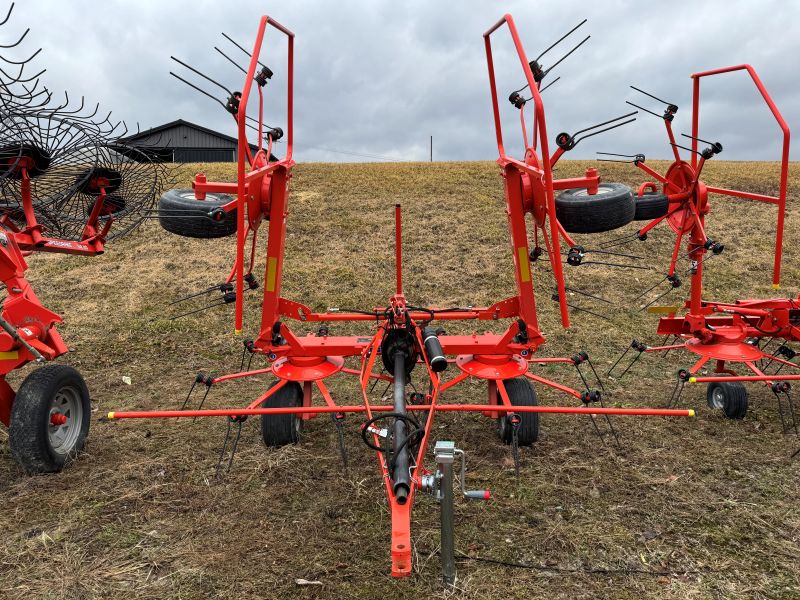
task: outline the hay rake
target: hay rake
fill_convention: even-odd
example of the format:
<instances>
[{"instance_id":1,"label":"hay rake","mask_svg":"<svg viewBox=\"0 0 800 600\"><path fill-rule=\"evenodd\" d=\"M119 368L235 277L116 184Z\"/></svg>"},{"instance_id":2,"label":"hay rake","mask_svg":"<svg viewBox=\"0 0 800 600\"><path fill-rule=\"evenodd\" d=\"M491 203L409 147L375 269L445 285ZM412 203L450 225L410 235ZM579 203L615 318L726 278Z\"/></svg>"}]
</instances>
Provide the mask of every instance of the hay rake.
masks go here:
<instances>
[{"instance_id":1,"label":"hay rake","mask_svg":"<svg viewBox=\"0 0 800 600\"><path fill-rule=\"evenodd\" d=\"M71 105L68 94L60 104L38 80L44 70L28 76L26 69L42 49L21 60L0 57L12 73L0 67L0 279L6 288L0 318L0 420L9 428L9 441L13 457L28 473L58 471L83 447L89 429L90 409L88 389L79 371L64 365L47 365L30 373L15 393L5 376L31 362L40 363L51 361L69 351L55 327L64 319L42 305L24 275L28 267L25 257L35 252L44 252L92 256L103 254L107 240L125 234L139 223L165 184L166 169L149 161L140 149L124 145L117 138L126 131L124 124L97 116L99 108L87 109L82 98L79 106ZM26 37L29 29L14 43L0 46L4 51L18 47ZM9 21L14 7L12 3L1 26Z\"/></svg>"},{"instance_id":2,"label":"hay rake","mask_svg":"<svg viewBox=\"0 0 800 600\"><path fill-rule=\"evenodd\" d=\"M595 415L692 416L691 410L616 408L601 406L601 391L589 389L579 391L538 374L543 365L562 364L577 368L590 360L584 352L570 358L533 357L545 340L538 325L525 220L527 213L544 210L551 219L552 249L560 235L554 213L553 181L539 81L535 79L511 17L507 15L484 34L501 164L505 181L505 199L514 263L516 294L486 307L421 307L408 302L403 287L401 206L395 205L395 293L381 307L360 309L332 308L320 313L299 302L281 296L289 180L293 164L293 33L266 15L260 21L241 93L225 89L229 101L214 99L233 114L239 134L237 183L211 183L201 174L196 177L192 190L181 190L162 197L163 225L179 234L212 237L221 232L211 224L224 222L225 215L235 214L236 258L229 279L223 284L198 293L219 290L235 305L235 333L243 328L243 292L253 268L253 248L248 272L244 267L248 233L255 236L261 224L269 223L260 329L256 338L244 341L244 352L267 359L269 367L217 376L198 373L191 390L206 388L197 408L189 408L192 390L180 410L142 411L114 411L109 419L225 416L227 425L221 460L230 442L231 461L244 420L260 416L263 441L270 447L298 442L304 421L321 414L330 414L337 425L351 413L365 418L360 428L362 441L375 452L391 512L391 542L392 576L406 576L412 572L411 511L417 492L429 492L442 502L445 578L452 579L452 464L464 454L450 443L439 441L434 452L438 468L436 473L427 472L423 464L437 415L449 412L478 412L494 420L501 440L510 445L516 464L518 447L534 444L539 432L540 413ZM507 156L502 146L490 35L504 24L508 26L536 107L541 157L529 146L525 163ZM268 26L285 35L288 44L287 79L286 155L272 162L262 145L265 80L256 79L264 37ZM203 408L211 389L226 382L268 374L277 378L269 388L243 408ZM450 403L443 401L457 385L472 377L486 382L486 404ZM448 334L433 324L460 321L499 322L508 322L501 333ZM360 404L338 404L327 386L331 377L356 378ZM533 382L579 401L577 406L539 406ZM177 199L195 216L188 230L169 217ZM370 325L368 332L355 336L334 336L332 326L341 323ZM393 404L375 403L374 382L384 382L393 387ZM259 93L258 118L247 118L248 99L253 88ZM257 121L258 151L252 154L246 124ZM537 204L527 203L521 191L525 184L537 188ZM461 489L466 498L489 499L489 491ZM316 330L300 335L287 323L315 324ZM556 284L565 289L559 259L553 261ZM411 387L412 371L422 370L423 386ZM598 186L596 174L569 185ZM446 370L454 364L457 374L448 377Z\"/></svg>"},{"instance_id":3,"label":"hay rake","mask_svg":"<svg viewBox=\"0 0 800 600\"><path fill-rule=\"evenodd\" d=\"M686 350L698 357L693 365L678 372L678 379L668 405L673 406L679 402L685 383L707 383L707 402L711 408L718 409L728 418L741 419L747 413L748 397L744 382L764 383L777 397L784 431L797 430L790 382L800 380L800 374L780 373L785 368L790 372L800 367L792 361L797 353L785 344L800 339L800 298L740 299L732 304L703 300L703 273L705 261L723 253L724 245L707 234L706 219L711 210L710 194L744 199L775 205L777 212L772 282L774 288L779 289L787 188L790 134L787 124L752 66L744 64L692 74L693 90L691 134L680 134L687 145L677 143L671 124L679 106L631 85L634 90L665 106L662 113L629 103L663 121L674 160L663 175L648 166L644 155L600 154L619 157L605 160L619 160L624 157L654 180L641 184L637 197L637 210L651 218L650 222L636 232L634 238L644 241L651 230L665 222L676 235L668 270L664 278L639 297L644 297L665 284L667 289L645 305L650 312L665 314L659 321L657 333L666 337L663 345L651 347L635 339L610 370L611 375L619 364L623 376L643 354ZM707 185L701 178L705 164L723 151L723 144L700 139L700 83L703 78L740 71L747 73L773 115L782 134L782 152L777 196L767 195ZM683 285L677 267L685 237L690 284L689 299L683 306L651 306L668 293ZM714 375L698 376L699 371L710 361L715 361ZM784 421L782 397L787 399L791 422ZM748 375L737 374L730 365L739 365ZM682 158L681 151L689 153L689 161ZM630 351L629 363L622 361ZM771 353L766 350L777 341ZM766 373L773 364L774 373Z\"/></svg>"}]
</instances>

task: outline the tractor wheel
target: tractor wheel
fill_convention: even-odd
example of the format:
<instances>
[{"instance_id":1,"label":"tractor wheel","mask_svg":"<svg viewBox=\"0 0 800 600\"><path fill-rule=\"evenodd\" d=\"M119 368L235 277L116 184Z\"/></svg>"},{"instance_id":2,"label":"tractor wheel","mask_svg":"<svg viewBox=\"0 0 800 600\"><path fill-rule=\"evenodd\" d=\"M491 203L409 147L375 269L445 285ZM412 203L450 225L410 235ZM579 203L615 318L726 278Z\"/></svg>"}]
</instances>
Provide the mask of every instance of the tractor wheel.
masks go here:
<instances>
[{"instance_id":1,"label":"tractor wheel","mask_svg":"<svg viewBox=\"0 0 800 600\"><path fill-rule=\"evenodd\" d=\"M503 381L512 406L538 406L538 401L534 387L525 378L520 377ZM530 446L537 441L539 433L539 413L523 412L518 414L520 421L517 432L517 438L519 446ZM501 440L507 444L512 444L513 428L508 415L498 417L498 433Z\"/></svg>"},{"instance_id":2,"label":"tractor wheel","mask_svg":"<svg viewBox=\"0 0 800 600\"><path fill-rule=\"evenodd\" d=\"M299 442L303 424L302 418L296 414L275 414L271 415L262 415L261 426L263 441L269 447L278 447ZM303 392L302 386L298 383L291 381L262 403L262 408L275 408L298 407L302 406ZM278 385L279 381L275 381L270 387Z\"/></svg>"},{"instance_id":3,"label":"tractor wheel","mask_svg":"<svg viewBox=\"0 0 800 600\"><path fill-rule=\"evenodd\" d=\"M219 220L215 220L211 215L212 211L232 201L232 196L222 194L206 193L206 200L197 200L193 190L187 189L174 189L166 192L160 198L158 209L159 220L161 227L172 233L186 237L206 239L225 237L235 233L237 229L236 209L227 213L219 211L216 215Z\"/></svg>"},{"instance_id":4,"label":"tractor wheel","mask_svg":"<svg viewBox=\"0 0 800 600\"><path fill-rule=\"evenodd\" d=\"M9 440L12 457L30 474L61 471L67 462L75 457L84 447L90 424L91 409L88 389L81 375L73 367L51 364L38 369L29 374L20 386L12 405L9 429Z\"/></svg>"},{"instance_id":5,"label":"tractor wheel","mask_svg":"<svg viewBox=\"0 0 800 600\"><path fill-rule=\"evenodd\" d=\"M649 221L663 216L667 214L669 201L667 195L655 192L646 193L642 196L634 196L635 206L635 213L634 220L639 221Z\"/></svg>"},{"instance_id":6,"label":"tractor wheel","mask_svg":"<svg viewBox=\"0 0 800 600\"><path fill-rule=\"evenodd\" d=\"M556 216L561 224L567 232L576 233L595 233L613 230L628 224L633 220L635 213L635 205L632 192L629 187L619 183L601 183L598 188L598 193L590 196L585 188L565 190L555 198Z\"/></svg>"},{"instance_id":7,"label":"tractor wheel","mask_svg":"<svg viewBox=\"0 0 800 600\"><path fill-rule=\"evenodd\" d=\"M713 382L708 384L707 391L707 402L710 408L715 409L720 409L725 417L729 419L743 419L747 413L748 403L747 391L744 385L740 382Z\"/></svg>"}]
</instances>

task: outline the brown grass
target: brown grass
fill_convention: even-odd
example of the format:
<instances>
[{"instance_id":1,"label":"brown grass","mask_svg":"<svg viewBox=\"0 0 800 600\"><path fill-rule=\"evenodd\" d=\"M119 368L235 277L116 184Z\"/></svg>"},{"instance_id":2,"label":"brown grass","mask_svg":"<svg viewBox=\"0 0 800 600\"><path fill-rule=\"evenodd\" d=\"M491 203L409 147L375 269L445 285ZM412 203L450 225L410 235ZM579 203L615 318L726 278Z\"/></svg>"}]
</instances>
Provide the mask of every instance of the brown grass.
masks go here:
<instances>
[{"instance_id":1,"label":"brown grass","mask_svg":"<svg viewBox=\"0 0 800 600\"><path fill-rule=\"evenodd\" d=\"M751 410L743 422L730 422L705 407L703 386L687 387L684 404L698 409L697 419L617 418L624 451L605 448L586 419L552 415L544 418L541 442L523 453L522 477L515 479L507 448L497 442L491 422L479 416L443 416L435 432L438 439L453 439L469 453L469 486L491 488L493 501L457 504L457 547L471 555L577 570L572 572L513 569L475 561L460 562L458 590L449 593L438 586L438 506L421 496L413 516L415 574L399 582L389 576L389 516L372 454L358 440L358 418L347 419L350 474L342 475L332 423L323 417L310 421L302 444L277 450L263 448L256 418L246 424L233 470L219 483L212 479L224 432L223 420L98 422L108 410L177 407L198 370L221 374L238 368L242 342L233 336L230 306L172 323L166 302L219 280L227 273L234 247L231 239L205 242L174 237L150 223L94 260L53 255L31 257L30 279L45 304L66 316L61 331L73 351L59 360L79 367L90 386L95 413L87 453L60 475L30 478L20 473L4 444L0 445L0 596L12 598L302 598L449 597L468 598L787 598L800 596L799 460L787 461L800 442L782 434L776 404L767 389L751 387ZM384 304L393 287L392 206L400 201L404 206L407 297L419 304L485 304L513 293L501 179L492 163L372 165L307 164L296 167L290 200L284 294L317 309L338 306L370 307ZM610 314L612 322L574 311L572 329L562 331L551 295L552 279L541 264L535 267L541 325L549 340L541 355L562 355L586 348L603 371L633 336L654 342L655 317L636 312L631 299L662 277L673 238L664 230L629 248L656 270L631 272L591 266L567 270L568 284L616 301L615 309L572 295L570 302ZM773 207L715 198L708 233L726 244L726 252L707 266L707 296L722 300L770 295ZM678 353L643 359L634 374L612 385L611 401L619 405L663 406L677 371L691 360ZM719 163L708 166L707 182L775 194L775 164ZM782 293L797 294L800 213L793 197L789 207ZM213 390L208 406L244 405L269 383L266 377ZM636 184L639 175L631 168L614 165L603 169L604 180ZM201 167L213 178L231 178L229 165L194 165L182 172L186 181ZM257 331L259 295L248 296L246 335ZM485 388L476 383L458 387L459 399L481 400ZM578 175L588 164L570 161L559 166L558 177ZM355 400L352 382L336 383L333 388L342 402ZM549 372L563 382L578 386L575 373L563 367ZM569 401L540 388L543 403ZM296 578L322 581L323 587L297 587ZM589 248L618 232L581 240ZM800 167L792 165L791 191L797 190ZM16 385L27 371L13 374Z\"/></svg>"}]
</instances>

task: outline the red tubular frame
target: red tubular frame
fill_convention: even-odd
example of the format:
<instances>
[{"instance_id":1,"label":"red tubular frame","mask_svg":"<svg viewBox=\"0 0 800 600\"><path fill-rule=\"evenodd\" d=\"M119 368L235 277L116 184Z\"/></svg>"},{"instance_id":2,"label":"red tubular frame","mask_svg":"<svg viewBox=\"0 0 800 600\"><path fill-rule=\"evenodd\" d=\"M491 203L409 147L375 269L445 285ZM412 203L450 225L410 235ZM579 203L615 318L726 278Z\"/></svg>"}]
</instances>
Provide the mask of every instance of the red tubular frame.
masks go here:
<instances>
[{"instance_id":1,"label":"red tubular frame","mask_svg":"<svg viewBox=\"0 0 800 600\"><path fill-rule=\"evenodd\" d=\"M316 312L299 302L281 297L288 188L291 171L293 34L269 18L262 16L245 85L246 91L255 71L266 25L270 23L289 37L289 149L286 158L276 163L267 163L259 151L251 161L249 174L244 171L249 148L244 127L248 94L243 92L238 112L239 155L237 184L208 182L199 174L193 186L199 199L205 191L232 191L235 184L237 216L237 254L234 270L237 282L236 334L243 324L242 306L244 246L249 229L255 232L262 218L269 221L261 326L258 336L248 347L271 363L269 368L208 379L206 386L271 372L281 381L243 408L173 411L114 411L108 418L170 418L174 416L246 416L272 414L296 414L305 420L321 413L356 413L371 418L392 408L370 403L369 384L378 379L394 382L393 378L376 371L376 364L386 336L399 329L412 336L411 344L418 356L417 366L426 371L431 386L424 405L408 405L408 411L429 410L422 439L410 465L410 488L406 502L395 495L385 454L375 453L392 514L392 575L405 576L411 573L410 513L424 470L423 461L437 412L479 412L493 419L512 411L550 413L662 416L691 416L692 411L591 407L513 407L503 381L522 376L581 400L585 396L576 390L529 372L533 354L545 340L538 328L532 278L530 270L525 213L545 209L550 217L550 234L557 249L560 235L565 236L556 219L551 170L541 98L533 85L537 108L536 126L542 147L543 168L507 157L503 151L489 38L492 29L485 36L499 147L506 178L506 205L515 269L516 295L482 308L415 310L407 306L403 288L402 265L402 224L399 204L395 206L396 289L387 306L366 315L341 311ZM437 336L444 352L462 373L446 381L431 369L420 329L434 320L495 321L501 319L512 320L503 333ZM370 336L331 336L327 331L299 336L283 321L291 319L303 322L371 322L376 324ZM472 376L487 381L487 404L440 404L440 395ZM336 405L324 380L338 374L357 377L362 404ZM288 381L302 383L304 404L299 408L277 409L259 408ZM523 174L529 185L543 177L546 184L537 198L546 200L530 209L525 203ZM551 256L562 303L562 320L568 325L560 257L557 250ZM529 81L534 81L509 15L498 24L508 23ZM564 180L555 184L597 186L596 173L584 180ZM311 406L313 388L323 400L324 406ZM574 364L570 358L545 358L540 361ZM344 367L347 357L358 363L358 368ZM545 232L542 218L536 224ZM535 152L528 160L535 163Z\"/></svg>"},{"instance_id":2,"label":"red tubular frame","mask_svg":"<svg viewBox=\"0 0 800 600\"><path fill-rule=\"evenodd\" d=\"M790 135L789 127L752 66L748 64L741 64L692 74L693 84L693 101L692 134L694 138L698 137L699 123L700 80L704 77L743 70L747 72L778 123L783 135L779 191L779 195L775 197L713 187L708 186L708 192L778 204L778 217L776 227L776 241L773 274L773 286L776 290L780 285L783 233L785 217L785 208L787 191ZM697 154L692 153L692 167L697 168ZM697 151L697 139L692 139L692 150Z\"/></svg>"}]
</instances>

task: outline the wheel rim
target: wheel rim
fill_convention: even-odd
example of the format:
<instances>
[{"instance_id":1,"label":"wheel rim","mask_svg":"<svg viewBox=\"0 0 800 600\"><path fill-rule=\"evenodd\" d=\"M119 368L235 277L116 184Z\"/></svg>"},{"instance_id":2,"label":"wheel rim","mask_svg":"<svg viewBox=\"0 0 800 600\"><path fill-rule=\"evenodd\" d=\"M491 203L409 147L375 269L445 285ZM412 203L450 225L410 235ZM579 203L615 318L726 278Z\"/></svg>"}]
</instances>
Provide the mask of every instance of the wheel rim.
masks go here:
<instances>
[{"instance_id":1,"label":"wheel rim","mask_svg":"<svg viewBox=\"0 0 800 600\"><path fill-rule=\"evenodd\" d=\"M601 195L610 193L614 191L614 189L610 187L606 186L600 185L596 194L590 195L586 189L582 189L573 193L573 195L577 197L590 196L595 197Z\"/></svg>"},{"instance_id":2,"label":"wheel rim","mask_svg":"<svg viewBox=\"0 0 800 600\"><path fill-rule=\"evenodd\" d=\"M81 392L74 386L64 386L58 390L51 401L48 418L48 436L50 445L53 451L64 456L73 450L79 438L84 416Z\"/></svg>"},{"instance_id":3,"label":"wheel rim","mask_svg":"<svg viewBox=\"0 0 800 600\"><path fill-rule=\"evenodd\" d=\"M725 394L721 387L715 387L712 391L712 403L714 408L719 409L724 408Z\"/></svg>"}]
</instances>

